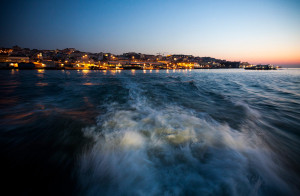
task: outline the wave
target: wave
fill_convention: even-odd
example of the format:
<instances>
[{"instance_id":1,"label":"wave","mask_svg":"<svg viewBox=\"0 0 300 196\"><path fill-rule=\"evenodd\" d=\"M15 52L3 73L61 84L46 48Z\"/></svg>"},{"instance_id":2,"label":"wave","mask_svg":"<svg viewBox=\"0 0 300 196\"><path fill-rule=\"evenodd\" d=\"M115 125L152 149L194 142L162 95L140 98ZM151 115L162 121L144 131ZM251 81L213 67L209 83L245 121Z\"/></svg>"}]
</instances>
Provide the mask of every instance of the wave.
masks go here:
<instances>
[{"instance_id":1,"label":"wave","mask_svg":"<svg viewBox=\"0 0 300 196\"><path fill-rule=\"evenodd\" d=\"M145 85L126 79L122 79L123 85L128 91L126 106L114 101L106 106L106 112L98 117L97 125L83 128L84 136L93 139L93 145L84 151L79 160L78 178L81 195L97 195L101 194L108 195L294 195L298 190L293 184L289 184L288 180L292 174L281 165L281 161L261 136L261 132L256 132L252 130L255 125L250 123L239 130L234 129L225 123L220 123L205 113L201 113L179 106L175 106L165 102L161 105L155 105L147 94ZM247 111L252 121L260 117L259 112L252 109L243 102L236 103ZM190 85L196 86L193 81Z\"/></svg>"}]
</instances>

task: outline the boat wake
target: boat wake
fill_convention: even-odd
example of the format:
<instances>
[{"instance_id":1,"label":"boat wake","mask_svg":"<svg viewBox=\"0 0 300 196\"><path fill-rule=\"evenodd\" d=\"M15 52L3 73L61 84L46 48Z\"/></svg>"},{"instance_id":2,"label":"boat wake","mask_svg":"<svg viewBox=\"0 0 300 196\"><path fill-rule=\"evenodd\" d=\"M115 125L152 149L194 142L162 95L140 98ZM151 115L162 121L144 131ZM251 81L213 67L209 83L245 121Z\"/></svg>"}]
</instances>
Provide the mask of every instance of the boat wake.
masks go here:
<instances>
[{"instance_id":1,"label":"boat wake","mask_svg":"<svg viewBox=\"0 0 300 196\"><path fill-rule=\"evenodd\" d=\"M79 160L78 178L81 194L86 195L206 195L293 195L297 189L282 179L290 175L284 168L274 152L263 139L262 133L255 131L255 124L250 122L239 130L232 128L228 125L215 120L207 114L167 103L155 105L148 94L143 86L133 82L125 81L125 86L128 91L128 95L126 105L115 102L110 103L105 106L107 112L98 117L97 124L83 129L85 137L93 138L93 144L85 150ZM259 117L259 113L248 108L251 122L255 117Z\"/></svg>"}]
</instances>

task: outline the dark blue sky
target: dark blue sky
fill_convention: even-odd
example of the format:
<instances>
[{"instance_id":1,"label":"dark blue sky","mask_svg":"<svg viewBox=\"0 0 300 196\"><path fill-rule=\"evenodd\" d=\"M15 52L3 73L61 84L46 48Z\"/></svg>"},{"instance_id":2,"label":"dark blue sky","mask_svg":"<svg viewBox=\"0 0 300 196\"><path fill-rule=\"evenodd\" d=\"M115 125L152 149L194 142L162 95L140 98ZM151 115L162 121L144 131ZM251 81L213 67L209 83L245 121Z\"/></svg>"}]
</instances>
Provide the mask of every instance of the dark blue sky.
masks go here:
<instances>
[{"instance_id":1,"label":"dark blue sky","mask_svg":"<svg viewBox=\"0 0 300 196\"><path fill-rule=\"evenodd\" d=\"M10 47L16 44L25 47L43 49L51 49L71 47L84 51L95 52L105 51L117 54L130 51L155 54L159 52L167 54L174 53L192 54L202 56L209 56L234 60L245 60L255 63L271 62L276 64L300 64L300 0L254 0L250 1L240 0L156 0L147 1L139 0L94 0L86 1L72 0L63 1L33 0L11 1L1 1L1 20L0 47Z\"/></svg>"}]
</instances>

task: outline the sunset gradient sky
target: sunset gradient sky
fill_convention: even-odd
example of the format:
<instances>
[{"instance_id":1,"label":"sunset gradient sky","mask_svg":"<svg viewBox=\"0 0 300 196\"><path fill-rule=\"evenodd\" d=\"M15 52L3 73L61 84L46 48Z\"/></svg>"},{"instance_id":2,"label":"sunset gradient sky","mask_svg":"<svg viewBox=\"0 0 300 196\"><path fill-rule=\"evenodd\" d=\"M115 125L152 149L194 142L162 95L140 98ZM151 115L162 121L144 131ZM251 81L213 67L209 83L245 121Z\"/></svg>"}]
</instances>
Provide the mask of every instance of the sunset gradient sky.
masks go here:
<instances>
[{"instance_id":1,"label":"sunset gradient sky","mask_svg":"<svg viewBox=\"0 0 300 196\"><path fill-rule=\"evenodd\" d=\"M131 51L152 54L162 53L167 54L191 54L197 56L209 56L222 59L244 61L252 63L271 63L277 65L300 65L300 0L180 0L151 0L147 1L139 0L73 0L61 1L57 0L49 1L32 0L22 1L6 0L1 3L1 16L0 47L9 47L16 45L23 47L42 49L60 49L72 47L82 51L95 52L111 52L117 54Z\"/></svg>"}]
</instances>

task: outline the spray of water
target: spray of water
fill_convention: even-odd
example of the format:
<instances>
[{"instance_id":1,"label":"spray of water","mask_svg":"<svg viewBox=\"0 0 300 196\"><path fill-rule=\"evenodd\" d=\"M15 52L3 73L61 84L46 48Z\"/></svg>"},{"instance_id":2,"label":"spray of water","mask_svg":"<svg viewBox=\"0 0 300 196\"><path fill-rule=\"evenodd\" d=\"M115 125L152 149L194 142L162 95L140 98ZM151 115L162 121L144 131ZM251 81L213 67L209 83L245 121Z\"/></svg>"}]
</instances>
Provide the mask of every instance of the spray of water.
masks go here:
<instances>
[{"instance_id":1,"label":"spray of water","mask_svg":"<svg viewBox=\"0 0 300 196\"><path fill-rule=\"evenodd\" d=\"M260 133L256 132L251 123L237 131L226 124L219 123L206 114L197 112L186 108L166 103L162 106L157 107L150 102L150 97L145 96L143 88L135 83L127 82L126 87L129 92L127 106L125 107L116 102L106 105L107 112L99 117L97 125L83 129L85 136L93 139L94 143L83 154L79 160L79 182L82 194L87 195L192 195L292 195L291 188L282 178L281 174L286 173L272 150L261 138ZM248 110L249 122L259 118L259 113L251 109L244 103L238 103Z\"/></svg>"}]
</instances>

